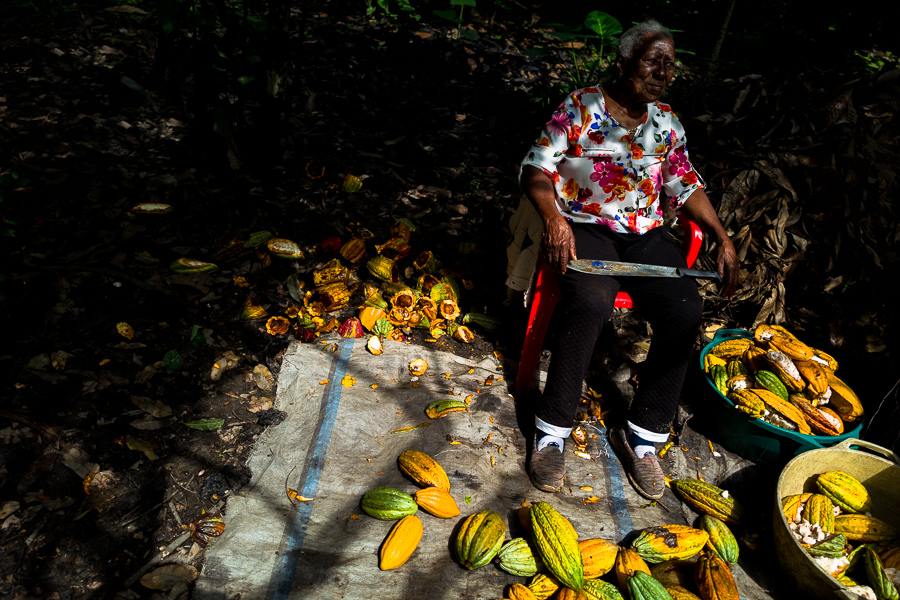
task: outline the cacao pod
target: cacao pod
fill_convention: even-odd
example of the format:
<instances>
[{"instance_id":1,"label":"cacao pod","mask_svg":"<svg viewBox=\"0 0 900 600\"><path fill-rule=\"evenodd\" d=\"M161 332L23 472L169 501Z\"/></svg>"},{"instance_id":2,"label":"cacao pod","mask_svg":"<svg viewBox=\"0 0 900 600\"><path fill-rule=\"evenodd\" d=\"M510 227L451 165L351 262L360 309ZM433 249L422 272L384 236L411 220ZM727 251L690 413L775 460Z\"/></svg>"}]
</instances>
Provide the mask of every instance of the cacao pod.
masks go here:
<instances>
[{"instance_id":1,"label":"cacao pod","mask_svg":"<svg viewBox=\"0 0 900 600\"><path fill-rule=\"evenodd\" d=\"M660 527L652 527L644 529L639 536L632 543L632 547L648 564L654 564L670 560L677 560L684 559L697 554L707 543L709 536L706 531L682 525L667 525Z\"/></svg>"},{"instance_id":2,"label":"cacao pod","mask_svg":"<svg viewBox=\"0 0 900 600\"><path fill-rule=\"evenodd\" d=\"M539 600L545 600L558 591L562 584L554 577L548 574L540 573L533 577L528 586Z\"/></svg>"},{"instance_id":3,"label":"cacao pod","mask_svg":"<svg viewBox=\"0 0 900 600\"><path fill-rule=\"evenodd\" d=\"M414 497L417 504L423 509L434 516L441 518L450 518L460 515L460 510L457 504L449 492L442 488L434 487L429 487L416 492Z\"/></svg>"},{"instance_id":4,"label":"cacao pod","mask_svg":"<svg viewBox=\"0 0 900 600\"><path fill-rule=\"evenodd\" d=\"M728 565L716 553L703 553L697 564L695 574L695 582L701 596L708 600L740 600L740 598L735 581Z\"/></svg>"},{"instance_id":5,"label":"cacao pod","mask_svg":"<svg viewBox=\"0 0 900 600\"><path fill-rule=\"evenodd\" d=\"M524 538L516 538L504 544L501 548L497 555L497 561L500 568L509 573L518 576L529 577L535 575L543 565L539 563L532 549L528 543Z\"/></svg>"},{"instance_id":6,"label":"cacao pod","mask_svg":"<svg viewBox=\"0 0 900 600\"><path fill-rule=\"evenodd\" d=\"M365 242L361 239L355 238L350 240L341 247L339 251L340 255L346 260L351 263L356 263L360 261L365 254L366 250Z\"/></svg>"},{"instance_id":7,"label":"cacao pod","mask_svg":"<svg viewBox=\"0 0 900 600\"><path fill-rule=\"evenodd\" d=\"M719 365L713 365L710 370L710 376L715 386L722 395L726 395L728 392L727 382L728 380L725 366Z\"/></svg>"},{"instance_id":8,"label":"cacao pod","mask_svg":"<svg viewBox=\"0 0 900 600\"><path fill-rule=\"evenodd\" d=\"M709 352L715 356L726 359L739 358L752 344L751 340L747 338L739 338L724 341L711 348Z\"/></svg>"},{"instance_id":9,"label":"cacao pod","mask_svg":"<svg viewBox=\"0 0 900 600\"><path fill-rule=\"evenodd\" d=\"M769 340L769 347L784 354L790 359L796 361L806 361L815 355L810 347L796 339L790 339L784 336L776 335Z\"/></svg>"},{"instance_id":10,"label":"cacao pod","mask_svg":"<svg viewBox=\"0 0 900 600\"><path fill-rule=\"evenodd\" d=\"M745 365L738 359L733 359L726 364L726 372L729 378L741 376L747 377L746 376L750 375Z\"/></svg>"},{"instance_id":11,"label":"cacao pod","mask_svg":"<svg viewBox=\"0 0 900 600\"><path fill-rule=\"evenodd\" d=\"M410 495L391 487L378 487L366 492L362 498L361 507L369 515L381 520L394 520L417 513L418 508L416 502Z\"/></svg>"},{"instance_id":12,"label":"cacao pod","mask_svg":"<svg viewBox=\"0 0 900 600\"><path fill-rule=\"evenodd\" d=\"M398 521L394 526L385 541L380 551L379 557L380 559L379 566L381 570L388 570L400 567L408 560L418 545L423 535L423 527L420 519L414 515L407 515Z\"/></svg>"},{"instance_id":13,"label":"cacao pod","mask_svg":"<svg viewBox=\"0 0 900 600\"><path fill-rule=\"evenodd\" d=\"M437 487L449 492L450 487L448 478L445 471L433 458L426 454L415 450L407 450L401 454L398 460L400 469L422 487L429 486Z\"/></svg>"},{"instance_id":14,"label":"cacao pod","mask_svg":"<svg viewBox=\"0 0 900 600\"><path fill-rule=\"evenodd\" d=\"M671 596L662 585L648 574L642 571L636 571L627 579L627 589L632 600L672 600Z\"/></svg>"},{"instance_id":15,"label":"cacao pod","mask_svg":"<svg viewBox=\"0 0 900 600\"><path fill-rule=\"evenodd\" d=\"M829 471L819 475L816 480L816 484L822 494L827 496L844 511L852 513L862 513L869 512L871 505L868 492L864 486L856 479L847 473L840 471Z\"/></svg>"},{"instance_id":16,"label":"cacao pod","mask_svg":"<svg viewBox=\"0 0 900 600\"><path fill-rule=\"evenodd\" d=\"M707 546L728 564L733 565L737 563L739 556L739 547L736 538L725 523L715 517L708 515L702 515L698 522L699 528L707 532L709 538Z\"/></svg>"},{"instance_id":17,"label":"cacao pod","mask_svg":"<svg viewBox=\"0 0 900 600\"><path fill-rule=\"evenodd\" d=\"M614 569L620 589L628 589L628 578L636 572L640 571L650 575L650 569L645 561L633 550L620 547L615 562Z\"/></svg>"},{"instance_id":18,"label":"cacao pod","mask_svg":"<svg viewBox=\"0 0 900 600\"><path fill-rule=\"evenodd\" d=\"M614 566L619 547L615 544L604 539L597 538L579 541L578 544L582 557L583 569L585 579L594 579L603 575L610 571Z\"/></svg>"},{"instance_id":19,"label":"cacao pod","mask_svg":"<svg viewBox=\"0 0 900 600\"><path fill-rule=\"evenodd\" d=\"M795 360L794 362L802 378L807 382L807 386L804 392L811 400L821 397L825 395L829 387L826 371L820 364L810 360Z\"/></svg>"},{"instance_id":20,"label":"cacao pod","mask_svg":"<svg viewBox=\"0 0 900 600\"><path fill-rule=\"evenodd\" d=\"M782 352L770 350L766 352L765 357L770 370L777 375L789 392L800 392L806 387L806 383L802 378L797 368L791 360Z\"/></svg>"},{"instance_id":21,"label":"cacao pod","mask_svg":"<svg viewBox=\"0 0 900 600\"><path fill-rule=\"evenodd\" d=\"M511 585L508 595L509 600L537 600L537 598L533 592L526 586L519 583Z\"/></svg>"},{"instance_id":22,"label":"cacao pod","mask_svg":"<svg viewBox=\"0 0 900 600\"><path fill-rule=\"evenodd\" d=\"M577 537L570 523L554 508L550 504L543 502L538 502L532 505L530 513L534 538L540 555L548 569L563 585L577 591L582 589L584 585L584 578L582 558L577 541Z\"/></svg>"},{"instance_id":23,"label":"cacao pod","mask_svg":"<svg viewBox=\"0 0 900 600\"><path fill-rule=\"evenodd\" d=\"M498 513L488 510L484 510L467 517L460 528L455 541L456 556L467 570L473 570L489 563L499 551L503 543L505 534L505 525L501 517Z\"/></svg>"},{"instance_id":24,"label":"cacao pod","mask_svg":"<svg viewBox=\"0 0 900 600\"><path fill-rule=\"evenodd\" d=\"M664 589L669 593L673 600L703 600L699 597L680 585L666 585Z\"/></svg>"},{"instance_id":25,"label":"cacao pod","mask_svg":"<svg viewBox=\"0 0 900 600\"><path fill-rule=\"evenodd\" d=\"M834 533L844 533L850 541L866 543L890 541L898 535L895 528L880 519L862 514L842 514L834 517Z\"/></svg>"},{"instance_id":26,"label":"cacao pod","mask_svg":"<svg viewBox=\"0 0 900 600\"><path fill-rule=\"evenodd\" d=\"M839 435L844 431L843 421L832 411L820 406L816 407L804 396L797 394L790 394L790 403L800 410L813 432L818 435Z\"/></svg>"},{"instance_id":27,"label":"cacao pod","mask_svg":"<svg viewBox=\"0 0 900 600\"><path fill-rule=\"evenodd\" d=\"M803 510L803 519L807 520L810 524L818 523L821 529L827 533L834 533L834 505L830 498L822 494L813 494L807 501Z\"/></svg>"},{"instance_id":28,"label":"cacao pod","mask_svg":"<svg viewBox=\"0 0 900 600\"><path fill-rule=\"evenodd\" d=\"M650 573L654 578L665 586L676 585L685 587L689 586L693 586L693 571L698 557L692 557L691 559L680 561L668 561L654 565L650 569Z\"/></svg>"},{"instance_id":29,"label":"cacao pod","mask_svg":"<svg viewBox=\"0 0 900 600\"><path fill-rule=\"evenodd\" d=\"M890 579L886 574L882 564L878 556L870 546L865 549L865 569L869 582L870 586L879 600L900 600L900 594Z\"/></svg>"},{"instance_id":30,"label":"cacao pod","mask_svg":"<svg viewBox=\"0 0 900 600\"><path fill-rule=\"evenodd\" d=\"M829 401L830 406L839 414L844 421L851 422L862 416L864 412L863 407L858 397L846 383L830 371L826 371L829 385L832 391Z\"/></svg>"},{"instance_id":31,"label":"cacao pod","mask_svg":"<svg viewBox=\"0 0 900 600\"><path fill-rule=\"evenodd\" d=\"M787 389L780 379L775 374L767 370L763 369L755 372L755 382L778 396L784 401L788 401L789 397Z\"/></svg>"},{"instance_id":32,"label":"cacao pod","mask_svg":"<svg viewBox=\"0 0 900 600\"><path fill-rule=\"evenodd\" d=\"M696 479L680 479L671 481L671 485L688 505L698 513L711 515L730 525L736 525L740 523L743 517L743 510L741 504L719 487Z\"/></svg>"},{"instance_id":33,"label":"cacao pod","mask_svg":"<svg viewBox=\"0 0 900 600\"><path fill-rule=\"evenodd\" d=\"M576 591L569 588L564 587L560 589L555 598L555 600L588 600L588 597L583 590Z\"/></svg>"},{"instance_id":34,"label":"cacao pod","mask_svg":"<svg viewBox=\"0 0 900 600\"><path fill-rule=\"evenodd\" d=\"M843 556L847 553L848 543L845 534L833 534L828 536L823 540L815 544L806 547L806 551L813 556L822 556L830 558L839 558Z\"/></svg>"},{"instance_id":35,"label":"cacao pod","mask_svg":"<svg viewBox=\"0 0 900 600\"><path fill-rule=\"evenodd\" d=\"M804 493L802 494L796 494L787 496L782 499L782 509L786 518L789 523L795 522L799 522L801 518L802 505L812 496L812 493Z\"/></svg>"},{"instance_id":36,"label":"cacao pod","mask_svg":"<svg viewBox=\"0 0 900 600\"><path fill-rule=\"evenodd\" d=\"M813 350L814 356L809 360L815 361L827 369L833 372L838 370L838 363L836 359L823 351L814 348Z\"/></svg>"},{"instance_id":37,"label":"cacao pod","mask_svg":"<svg viewBox=\"0 0 900 600\"><path fill-rule=\"evenodd\" d=\"M585 586L582 591L589 600L624 600L616 586L612 584L599 579L594 579L585 582Z\"/></svg>"},{"instance_id":38,"label":"cacao pod","mask_svg":"<svg viewBox=\"0 0 900 600\"><path fill-rule=\"evenodd\" d=\"M900 570L900 547L894 547L884 550L880 555L884 568L891 568Z\"/></svg>"},{"instance_id":39,"label":"cacao pod","mask_svg":"<svg viewBox=\"0 0 900 600\"><path fill-rule=\"evenodd\" d=\"M747 367L749 371L755 374L764 369L768 364L765 358L766 350L752 344L741 356L741 359Z\"/></svg>"}]
</instances>

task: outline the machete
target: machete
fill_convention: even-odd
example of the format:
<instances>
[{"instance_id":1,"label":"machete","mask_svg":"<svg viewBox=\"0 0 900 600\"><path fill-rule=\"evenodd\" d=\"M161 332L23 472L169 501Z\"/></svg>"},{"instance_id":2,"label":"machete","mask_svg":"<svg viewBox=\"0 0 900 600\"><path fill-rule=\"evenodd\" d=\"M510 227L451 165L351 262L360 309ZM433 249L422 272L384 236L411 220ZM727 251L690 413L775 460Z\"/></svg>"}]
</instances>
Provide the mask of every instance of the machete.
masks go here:
<instances>
[{"instance_id":1,"label":"machete","mask_svg":"<svg viewBox=\"0 0 900 600\"><path fill-rule=\"evenodd\" d=\"M687 277L703 279L713 279L721 283L722 279L716 272L686 268L681 268L611 261L580 259L569 261L568 268L590 274L614 276L635 276L658 277Z\"/></svg>"}]
</instances>

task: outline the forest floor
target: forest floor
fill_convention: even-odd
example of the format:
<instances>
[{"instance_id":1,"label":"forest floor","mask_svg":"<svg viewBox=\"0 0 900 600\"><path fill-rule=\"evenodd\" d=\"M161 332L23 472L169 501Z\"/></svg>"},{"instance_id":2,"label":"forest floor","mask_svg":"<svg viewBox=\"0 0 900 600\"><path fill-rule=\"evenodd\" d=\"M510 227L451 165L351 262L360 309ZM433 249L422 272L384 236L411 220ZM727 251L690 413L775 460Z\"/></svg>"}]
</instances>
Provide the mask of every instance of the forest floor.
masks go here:
<instances>
[{"instance_id":1,"label":"forest floor","mask_svg":"<svg viewBox=\"0 0 900 600\"><path fill-rule=\"evenodd\" d=\"M522 312L506 304L505 269L509 218L518 204L517 165L560 97L552 86L566 77L556 54L538 56L525 51L548 41L528 24L472 19L470 39L459 39L456 27L333 14L317 9L303 15L303 35L296 38L293 115L274 148L248 127L227 140L203 129L165 101L155 86L156 32L146 14L99 10L59 24L52 35L4 40L0 66L1 214L16 235L3 238L0 301L4 329L0 363L0 595L9 598L142 598L156 595L133 578L161 552L177 554L187 570L201 565L202 545L184 539L191 523L220 511L227 498L250 480L245 460L262 431L284 419L272 404L281 355L295 336L269 334L265 320L240 317L250 306L277 317L302 304L295 282L313 288L313 272L337 256L338 243L365 236L369 258L401 219L413 224L410 255L398 262L403 279L414 285L413 259L427 249L464 288L461 310L503 317L504 326L492 332L473 326L477 338L470 345L413 328L407 339L475 358L498 352L515 353ZM705 177L718 194L758 185L745 163L774 188L786 190L776 165L791 162L771 147L741 163L731 151L721 154L711 131L745 101L777 117L758 75L719 82L718 97L692 95L693 75L685 70L672 93L683 98L689 132L697 131L696 162L709 164ZM796 307L792 318L832 352L844 342L848 364L887 365L896 317L879 304L881 296L860 295L870 301L852 309L832 298ZM705 287L707 327L748 327L763 313L785 320L784 281L792 261L788 255L777 279L758 262L745 272L738 300L730 304ZM250 237L262 231L297 242L306 257L300 260L276 260ZM182 257L217 263L219 271L195 274L173 273L168 265ZM364 301L362 284L357 286L345 308L325 315L343 322ZM170 204L174 211L144 215L132 209L142 203ZM881 397L891 390L885 368L870 388ZM765 214L771 194L756 205L760 222L779 223ZM620 328L635 341L647 336L627 321ZM363 266L344 262L364 282L374 280ZM784 220L773 244L788 251ZM344 191L348 175L361 180L359 191ZM835 95L814 86L829 107ZM887 269L896 269L896 257L883 254ZM821 285L826 277L815 272L807 277ZM871 76L858 86L876 89Z\"/></svg>"}]
</instances>

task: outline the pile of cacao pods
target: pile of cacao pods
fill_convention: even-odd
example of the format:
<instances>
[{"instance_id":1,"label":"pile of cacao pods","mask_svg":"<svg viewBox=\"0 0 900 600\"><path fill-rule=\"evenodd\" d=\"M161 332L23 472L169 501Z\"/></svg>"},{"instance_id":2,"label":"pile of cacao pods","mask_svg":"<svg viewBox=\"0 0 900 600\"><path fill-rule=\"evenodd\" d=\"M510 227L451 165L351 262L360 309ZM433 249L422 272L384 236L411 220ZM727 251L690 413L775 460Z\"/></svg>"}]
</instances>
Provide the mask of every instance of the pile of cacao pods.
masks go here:
<instances>
[{"instance_id":1,"label":"pile of cacao pods","mask_svg":"<svg viewBox=\"0 0 900 600\"><path fill-rule=\"evenodd\" d=\"M815 481L817 492L790 495L782 498L782 509L792 534L815 562L834 577L850 591L870 600L898 600L900 580L900 539L895 528L872 514L873 509L884 511L895 507L873 507L866 487L852 476L842 471L829 471L818 475Z\"/></svg>"},{"instance_id":2,"label":"pile of cacao pods","mask_svg":"<svg viewBox=\"0 0 900 600\"><path fill-rule=\"evenodd\" d=\"M706 373L717 389L734 403L736 409L778 427L806 435L838 436L844 432L845 424L855 423L863 414L863 408L858 397L848 385L835 374L838 368L837 361L825 352L808 346L782 326L762 324L754 330L752 336L729 339L721 342L711 348L704 359Z\"/></svg>"},{"instance_id":3,"label":"pile of cacao pods","mask_svg":"<svg viewBox=\"0 0 900 600\"><path fill-rule=\"evenodd\" d=\"M730 567L738 562L739 550L737 540L729 527L739 525L743 516L741 505L724 490L700 480L684 479L670 482L671 487L701 516L695 526L667 525L642 529L627 547L604 539L580 539L572 523L547 502L524 504L518 511L518 519L525 536L506 540L507 526L499 512L484 510L464 517L450 542L454 557L464 569L474 570L493 563L512 575L531 578L528 583L515 583L506 590L509 600L623 600L623 592L633 600L739 600L739 594ZM425 488L416 492L415 498L395 488L377 487L363 495L362 509L370 515L381 520L398 520L381 546L379 567L383 570L399 568L410 558L422 539L423 525L415 514L420 507L437 517L448 518L461 514L449 491L449 482L445 472L434 459L418 451L408 450L399 459L400 469Z\"/></svg>"}]
</instances>

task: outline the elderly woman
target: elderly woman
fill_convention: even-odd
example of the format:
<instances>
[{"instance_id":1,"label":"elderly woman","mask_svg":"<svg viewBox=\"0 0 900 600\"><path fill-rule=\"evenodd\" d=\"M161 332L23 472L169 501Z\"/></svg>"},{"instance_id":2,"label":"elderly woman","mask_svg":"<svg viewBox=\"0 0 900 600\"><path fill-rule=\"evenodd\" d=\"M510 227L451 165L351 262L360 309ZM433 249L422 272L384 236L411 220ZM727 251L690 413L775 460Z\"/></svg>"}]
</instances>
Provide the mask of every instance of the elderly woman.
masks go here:
<instances>
[{"instance_id":1,"label":"elderly woman","mask_svg":"<svg viewBox=\"0 0 900 600\"><path fill-rule=\"evenodd\" d=\"M724 282L723 295L730 298L736 287L738 266L735 249L723 228L688 157L684 129L670 107L659 101L672 79L675 68L675 47L670 31L654 21L643 22L621 35L616 61L619 76L612 84L575 90L559 106L522 163L520 184L543 221L542 254L557 275L563 296L554 315L557 336L544 392L535 414L536 431L526 467L534 485L544 491L559 491L565 479L564 441L570 432L595 342L613 310L615 297L620 289L627 290L652 326L652 342L646 361L642 364L640 384L627 414L627 427L611 427L609 437L635 489L646 498L659 499L664 491L664 476L657 460L654 444L666 441L675 414L690 354L701 323L701 302L695 281L686 278L614 277L593 275L567 270L567 261L582 258L682 267L687 266L679 244L663 224L663 202L688 216L718 245L717 269Z\"/></svg>"}]
</instances>

